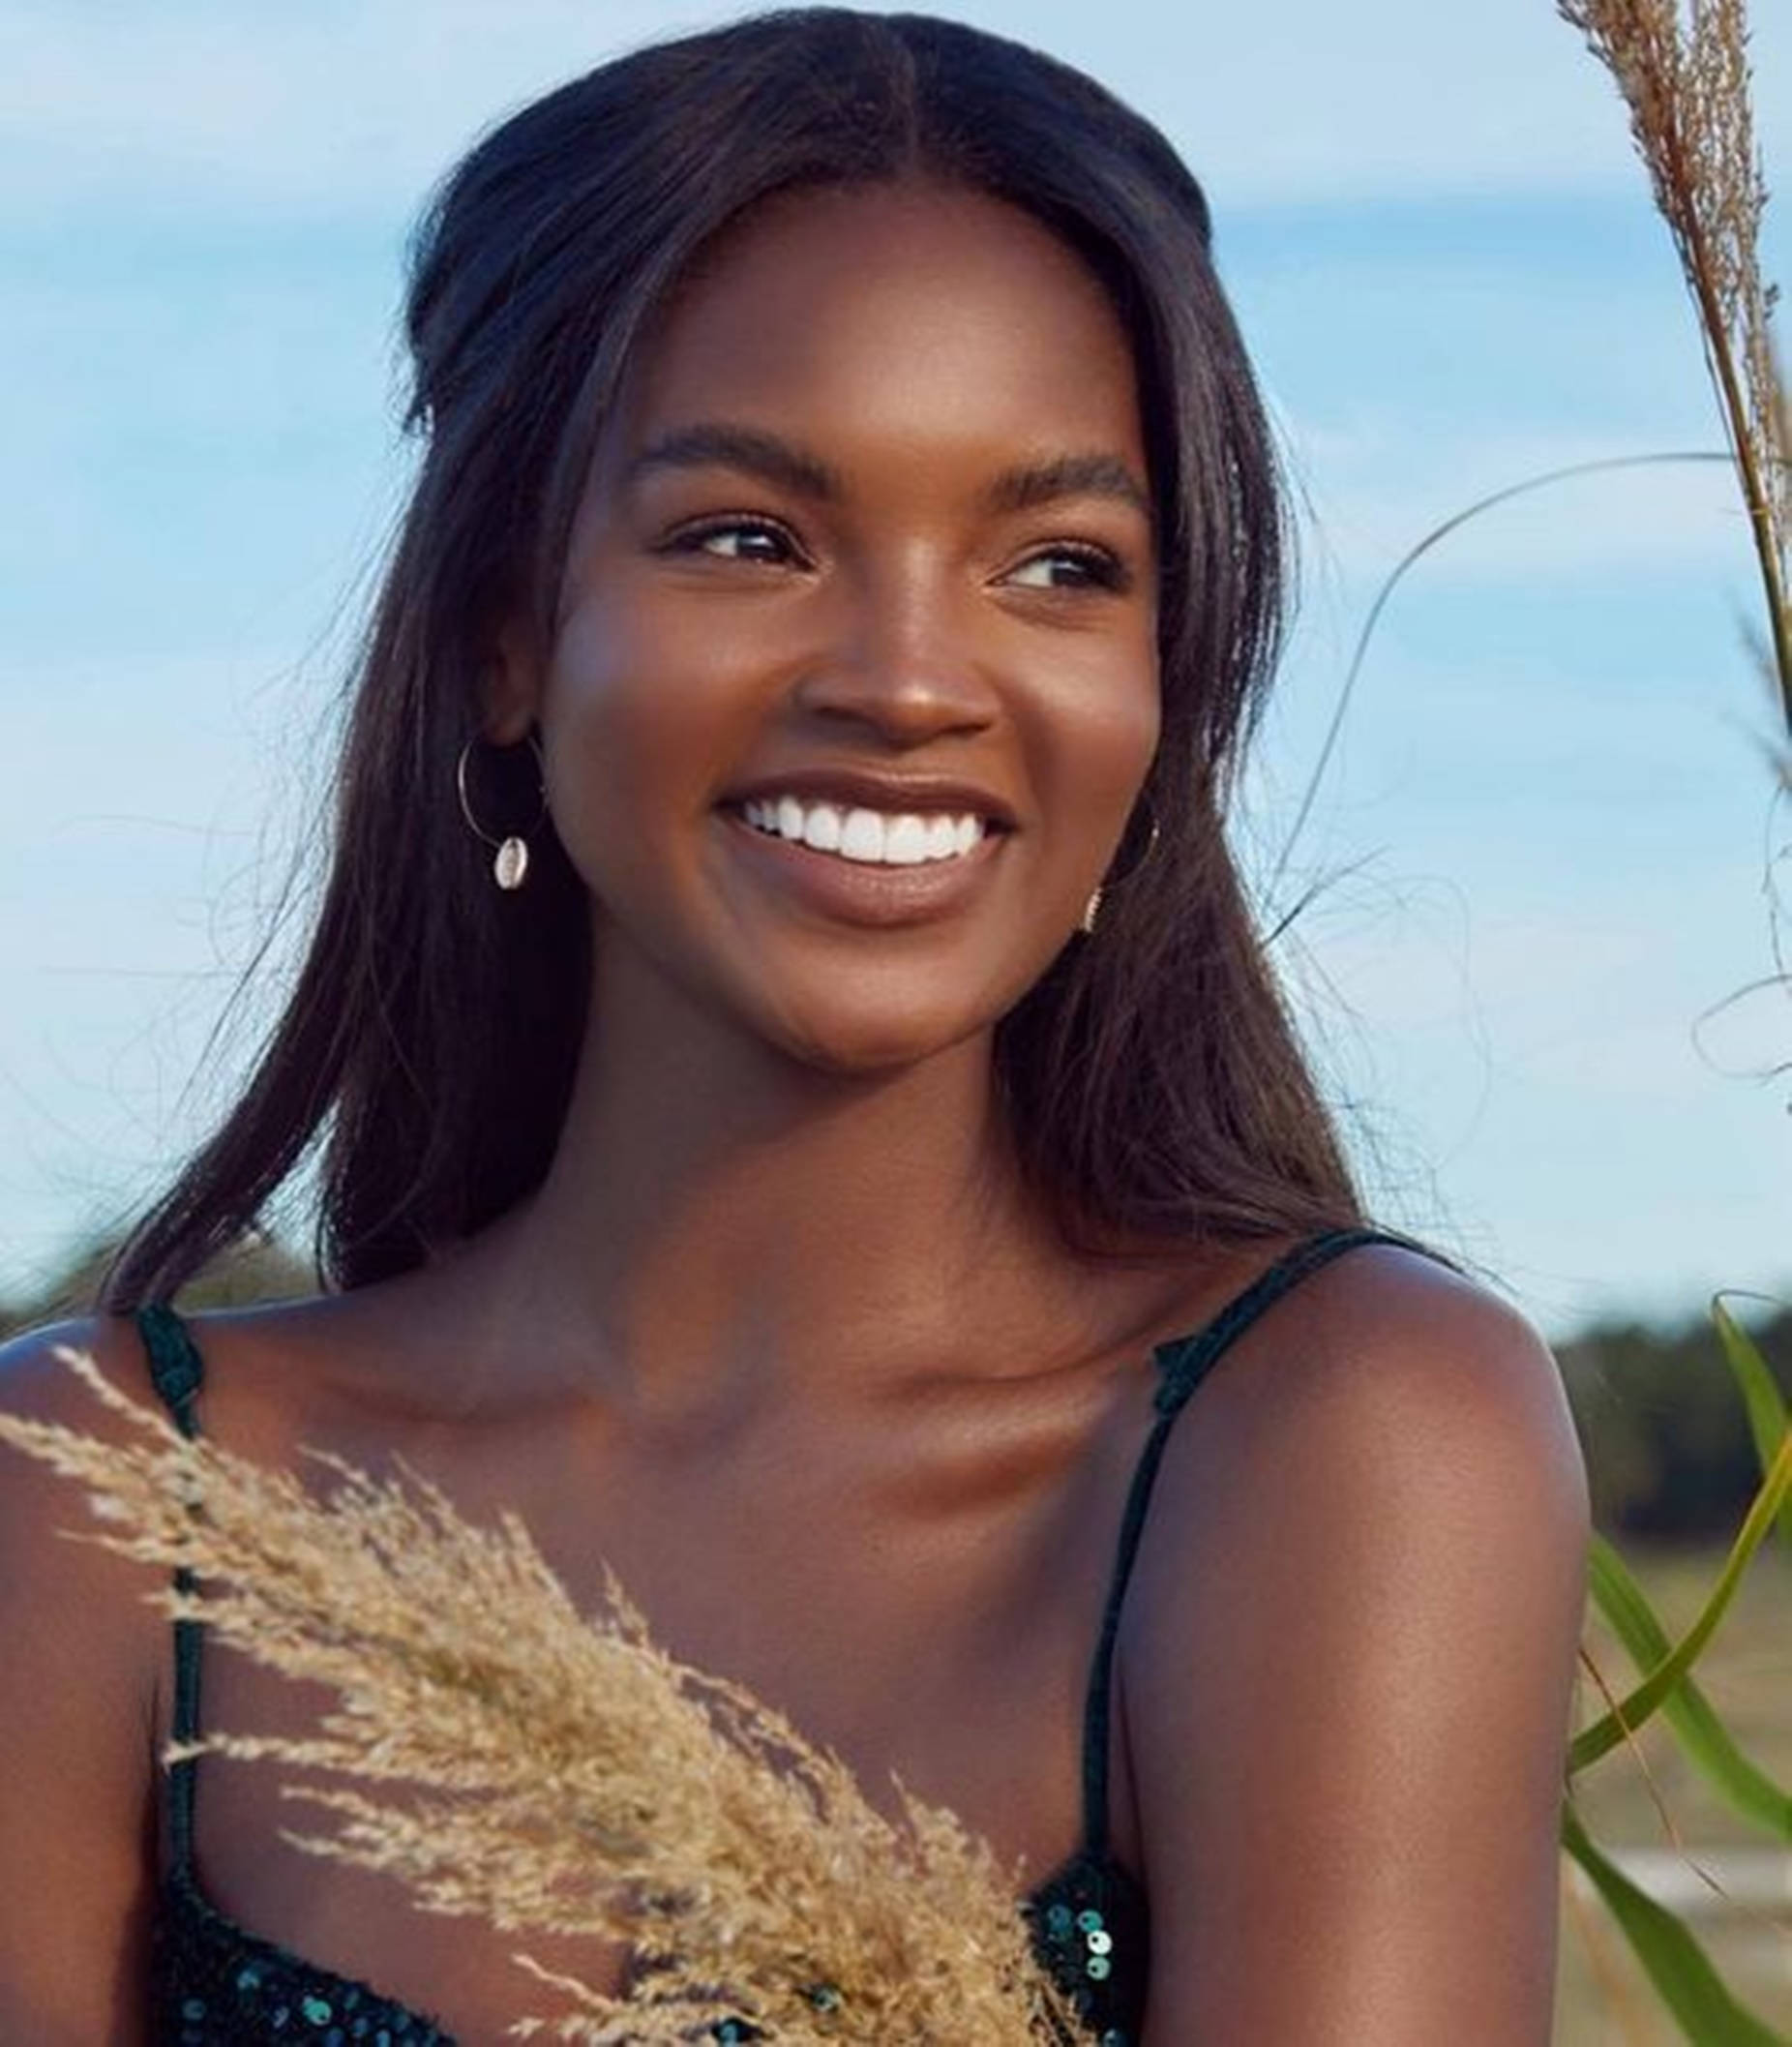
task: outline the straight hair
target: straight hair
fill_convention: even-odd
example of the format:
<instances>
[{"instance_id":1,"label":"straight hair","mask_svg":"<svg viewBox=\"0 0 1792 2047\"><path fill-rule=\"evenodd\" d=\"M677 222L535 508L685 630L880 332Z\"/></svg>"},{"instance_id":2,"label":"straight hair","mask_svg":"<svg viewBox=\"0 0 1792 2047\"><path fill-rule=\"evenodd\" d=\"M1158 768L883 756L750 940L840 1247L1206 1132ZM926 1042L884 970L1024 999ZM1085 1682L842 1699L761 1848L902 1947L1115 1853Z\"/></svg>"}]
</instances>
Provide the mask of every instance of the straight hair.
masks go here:
<instances>
[{"instance_id":1,"label":"straight hair","mask_svg":"<svg viewBox=\"0 0 1792 2047\"><path fill-rule=\"evenodd\" d=\"M456 762L483 727L483 681L506 624L527 619L547 644L573 515L598 435L670 295L712 238L764 198L796 190L918 180L989 195L1038 219L1079 254L1109 290L1134 348L1158 534L1161 738L1092 936L1077 936L995 1032L996 1085L1025 1169L1072 1249L1098 1253L1293 1233L1360 1220L1359 1198L1272 977L1225 836L1226 809L1279 651L1285 598L1285 517L1275 455L1253 375L1212 263L1203 192L1159 132L1081 73L1014 42L937 17L817 8L766 14L627 54L543 97L493 128L446 177L412 238L405 328L414 376L405 422L425 442L422 462L357 661L338 785L331 856L307 956L238 1102L121 1248L101 1296L114 1309L168 1295L251 1228L304 1158L322 1147L316 1258L326 1284L348 1289L403 1272L504 1214L541 1183L556 1149L583 1033L592 963L584 888L544 822L524 889L501 894L455 799Z\"/></svg>"}]
</instances>

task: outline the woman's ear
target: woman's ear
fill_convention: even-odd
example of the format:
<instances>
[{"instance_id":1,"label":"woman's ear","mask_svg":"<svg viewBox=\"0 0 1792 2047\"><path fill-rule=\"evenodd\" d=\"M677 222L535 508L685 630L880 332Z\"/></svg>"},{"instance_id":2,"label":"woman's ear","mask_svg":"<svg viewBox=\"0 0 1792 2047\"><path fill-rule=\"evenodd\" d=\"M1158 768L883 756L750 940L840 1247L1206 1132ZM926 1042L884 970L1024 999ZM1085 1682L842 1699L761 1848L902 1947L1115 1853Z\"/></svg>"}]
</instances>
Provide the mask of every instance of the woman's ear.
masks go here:
<instances>
[{"instance_id":1,"label":"woman's ear","mask_svg":"<svg viewBox=\"0 0 1792 2047\"><path fill-rule=\"evenodd\" d=\"M521 742L537 722L540 704L541 668L529 635L521 623L513 621L500 631L493 655L486 670L483 684L483 737L493 744L502 746Z\"/></svg>"}]
</instances>

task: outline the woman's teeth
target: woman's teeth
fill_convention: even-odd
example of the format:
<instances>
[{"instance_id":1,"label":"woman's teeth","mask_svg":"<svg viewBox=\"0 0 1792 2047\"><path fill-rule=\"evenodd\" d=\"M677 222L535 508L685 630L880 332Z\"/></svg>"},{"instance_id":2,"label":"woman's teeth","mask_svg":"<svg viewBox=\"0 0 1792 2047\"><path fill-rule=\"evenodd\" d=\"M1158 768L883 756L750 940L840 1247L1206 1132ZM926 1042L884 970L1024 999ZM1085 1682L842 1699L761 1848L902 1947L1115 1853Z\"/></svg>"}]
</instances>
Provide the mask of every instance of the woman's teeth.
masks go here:
<instances>
[{"instance_id":1,"label":"woman's teeth","mask_svg":"<svg viewBox=\"0 0 1792 2047\"><path fill-rule=\"evenodd\" d=\"M791 796L774 799L749 799L741 807L747 822L761 831L859 862L906 865L953 858L971 851L984 836L984 821L976 816L888 814L862 807L848 808L828 803L804 803Z\"/></svg>"}]
</instances>

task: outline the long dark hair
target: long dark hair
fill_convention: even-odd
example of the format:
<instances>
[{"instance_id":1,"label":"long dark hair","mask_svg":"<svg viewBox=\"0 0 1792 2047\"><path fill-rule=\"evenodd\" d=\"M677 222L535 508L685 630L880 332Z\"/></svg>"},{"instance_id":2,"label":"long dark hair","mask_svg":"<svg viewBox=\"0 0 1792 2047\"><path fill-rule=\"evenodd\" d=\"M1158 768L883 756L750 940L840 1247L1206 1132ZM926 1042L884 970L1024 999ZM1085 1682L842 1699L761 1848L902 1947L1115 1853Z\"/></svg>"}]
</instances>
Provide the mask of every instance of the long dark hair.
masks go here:
<instances>
[{"instance_id":1,"label":"long dark hair","mask_svg":"<svg viewBox=\"0 0 1792 2047\"><path fill-rule=\"evenodd\" d=\"M997 1078L1026 1166L1073 1244L1086 1249L1276 1234L1359 1219L1352 1180L1269 975L1222 830L1227 800L1277 651L1284 599L1283 513L1275 462L1253 377L1211 263L1203 193L1158 132L1080 73L1007 40L937 18L818 8L760 15L612 61L523 108L482 139L440 187L414 239L405 329L415 368L408 420L427 448L360 659L342 766L332 865L298 982L239 1103L122 1249L103 1295L116 1309L170 1292L246 1230L311 1150L323 1144L318 1260L328 1281L348 1288L401 1272L504 1213L546 1175L569 1099L589 980L587 920L580 883L544 825L526 888L501 895L455 802L456 758L482 726L482 677L506 620L549 621L573 511L595 439L643 332L699 250L740 211L790 188L918 177L989 193L1036 216L1079 251L1111 290L1135 346L1159 529L1162 738L1119 864L1093 936L1076 939L996 1033Z\"/></svg>"}]
</instances>

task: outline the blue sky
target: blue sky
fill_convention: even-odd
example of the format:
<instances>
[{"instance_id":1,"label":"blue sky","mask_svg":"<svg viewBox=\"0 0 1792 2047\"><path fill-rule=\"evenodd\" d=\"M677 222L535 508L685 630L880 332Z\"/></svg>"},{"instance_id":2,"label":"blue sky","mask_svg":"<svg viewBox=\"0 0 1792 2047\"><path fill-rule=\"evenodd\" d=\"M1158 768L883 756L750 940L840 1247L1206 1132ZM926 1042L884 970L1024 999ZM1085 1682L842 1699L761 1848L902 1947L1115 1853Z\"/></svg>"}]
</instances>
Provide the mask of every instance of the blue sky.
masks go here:
<instances>
[{"instance_id":1,"label":"blue sky","mask_svg":"<svg viewBox=\"0 0 1792 2047\"><path fill-rule=\"evenodd\" d=\"M372 562L403 485L393 331L403 229L431 180L491 117L631 41L721 18L728 10L665 5L390 0L286 10L144 0L0 0L0 363L9 401L0 450L0 1293L20 1287L81 1233L141 1199L229 1092L267 998L213 1038L227 995L268 924L322 788L333 696ZM1444 543L1392 600L1317 803L1270 899L1325 884L1282 957L1382 1212L1489 1266L1552 1334L1601 1309L1694 1312L1712 1287L1792 1289L1792 1080L1764 1078L1792 1042L1786 997L1728 998L1773 970L1767 862L1792 836L1758 750L1772 720L1738 636L1754 597L1743 526L1723 470L1633 470L1518 499ZM1432 525L1479 496L1562 462L1718 443L1678 277L1609 85L1544 0L1086 6L992 4L956 11L1085 65L1157 119L1209 186L1221 257L1305 495L1303 611L1239 834L1248 866L1268 889L1376 580ZM1792 164L1792 10L1761 8L1754 51L1769 172ZM1768 252L1783 275L1792 232L1770 216Z\"/></svg>"}]
</instances>

